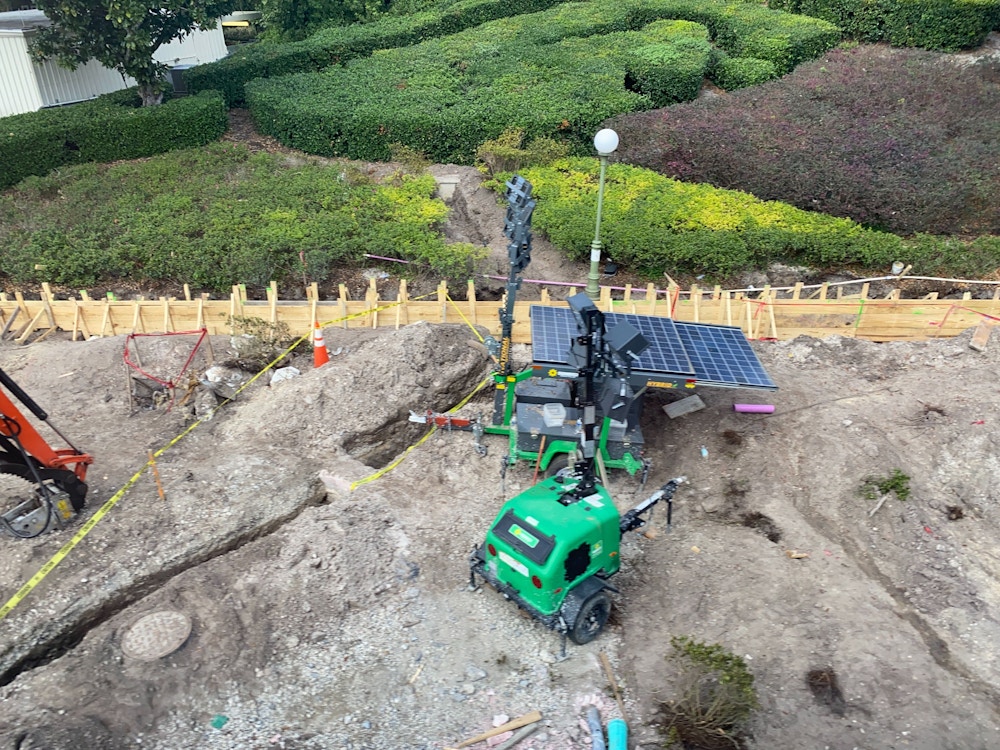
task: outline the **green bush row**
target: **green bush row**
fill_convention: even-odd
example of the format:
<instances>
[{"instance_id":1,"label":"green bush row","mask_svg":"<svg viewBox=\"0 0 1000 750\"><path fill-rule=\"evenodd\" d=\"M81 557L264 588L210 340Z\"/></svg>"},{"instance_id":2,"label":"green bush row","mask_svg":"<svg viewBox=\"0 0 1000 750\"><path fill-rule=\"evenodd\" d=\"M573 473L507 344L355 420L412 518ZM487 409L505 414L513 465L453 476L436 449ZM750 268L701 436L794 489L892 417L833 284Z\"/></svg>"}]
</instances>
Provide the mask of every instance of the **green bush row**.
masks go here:
<instances>
[{"instance_id":1,"label":"green bush row","mask_svg":"<svg viewBox=\"0 0 1000 750\"><path fill-rule=\"evenodd\" d=\"M712 73L712 80L719 86L727 91L731 91L746 87L760 84L778 77L776 67L772 62L755 58L737 57L724 57L715 64Z\"/></svg>"},{"instance_id":2,"label":"green bush row","mask_svg":"<svg viewBox=\"0 0 1000 750\"><path fill-rule=\"evenodd\" d=\"M979 46L991 30L1000 28L1000 0L769 0L769 7L824 19L840 26L846 35L860 42L886 42L894 46L913 47L949 52Z\"/></svg>"},{"instance_id":3,"label":"green bush row","mask_svg":"<svg viewBox=\"0 0 1000 750\"><path fill-rule=\"evenodd\" d=\"M292 168L284 158L264 153L252 155L244 146L218 142L203 148L177 151L139 162L79 165L41 177L30 177L0 196L0 268L12 281L20 283L48 281L80 287L126 279L142 283L182 281L223 292L238 282L264 286L271 280L326 281L338 264L362 262L366 253L399 257L433 268L436 273L465 279L480 250L469 245L446 245L438 230L449 209L433 195L437 187L432 175L398 175L388 184L378 184L348 167L296 163Z\"/></svg>"},{"instance_id":4,"label":"green bush row","mask_svg":"<svg viewBox=\"0 0 1000 750\"><path fill-rule=\"evenodd\" d=\"M565 3L545 11L496 20L467 31L404 48L387 50L322 72L253 81L246 88L248 102L258 130L273 135L286 145L312 153L369 160L388 160L391 143L402 143L439 162L472 163L477 146L509 129L520 129L529 138L552 137L583 151L604 119L620 113L646 110L694 98L715 60L706 26L692 20L664 20L691 8L674 0L643 0L624 7L611 0ZM794 26L814 30L794 44L782 34L770 61L776 73L805 55L836 45L840 33L830 24L747 5L718 4L715 27L725 30L749 17L783 28L795 17ZM698 17L711 16L702 5ZM734 51L741 54L744 47L733 44Z\"/></svg>"},{"instance_id":5,"label":"green bush row","mask_svg":"<svg viewBox=\"0 0 1000 750\"><path fill-rule=\"evenodd\" d=\"M641 0L625 8L630 18L629 28L634 28L660 18L673 18L693 21L706 26L715 45L729 56L763 59L773 63L779 76L785 74L804 61L813 59L840 43L841 31L833 24L819 19L766 8L755 3L726 0Z\"/></svg>"},{"instance_id":6,"label":"green bush row","mask_svg":"<svg viewBox=\"0 0 1000 750\"><path fill-rule=\"evenodd\" d=\"M820 266L855 264L882 267L901 257L902 242L898 236L868 230L853 221L808 212L777 202L764 202L746 193L675 181L651 171L615 163L608 168L602 213L601 238L608 256L643 275L661 277L663 272L705 274L718 278L767 265L774 261ZM567 159L546 167L524 167L519 173L532 183L537 206L533 215L533 226L574 259L586 259L594 231L598 184L597 166L595 159Z\"/></svg>"},{"instance_id":7,"label":"green bush row","mask_svg":"<svg viewBox=\"0 0 1000 750\"><path fill-rule=\"evenodd\" d=\"M53 169L66 165L90 162L107 162L148 156L176 149L202 145L219 138L227 128L227 113L221 94L209 91L196 96L171 100L157 107L138 107L139 100L135 88L103 96L93 101L60 108L47 109L0 119L0 188L10 187L30 175L45 175Z\"/></svg>"},{"instance_id":8,"label":"green bush row","mask_svg":"<svg viewBox=\"0 0 1000 750\"><path fill-rule=\"evenodd\" d=\"M443 10L425 11L406 16L387 16L373 23L327 28L300 42L245 45L221 60L189 69L182 74L189 91L220 90L229 106L245 106L244 86L251 80L319 70L360 57L368 56L377 50L413 45L425 40L458 32L498 18L541 10L552 6L561 0L463 0Z\"/></svg>"}]
</instances>

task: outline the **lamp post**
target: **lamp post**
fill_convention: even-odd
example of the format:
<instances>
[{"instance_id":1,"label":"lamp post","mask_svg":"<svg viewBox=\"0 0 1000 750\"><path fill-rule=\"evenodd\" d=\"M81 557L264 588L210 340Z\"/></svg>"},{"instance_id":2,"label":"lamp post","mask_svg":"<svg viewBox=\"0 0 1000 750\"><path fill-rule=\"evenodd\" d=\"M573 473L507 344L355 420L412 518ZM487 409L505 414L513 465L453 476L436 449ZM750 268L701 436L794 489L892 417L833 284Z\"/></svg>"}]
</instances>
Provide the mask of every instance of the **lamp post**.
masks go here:
<instances>
[{"instance_id":1,"label":"lamp post","mask_svg":"<svg viewBox=\"0 0 1000 750\"><path fill-rule=\"evenodd\" d=\"M606 169L609 157L617 148L619 144L619 136L613 129L601 129L595 136L594 143L600 162L599 183L595 234L591 247L590 266L585 293L595 302L600 298L599 284L600 275L599 266L601 258L602 244L600 238L600 230Z\"/></svg>"}]
</instances>

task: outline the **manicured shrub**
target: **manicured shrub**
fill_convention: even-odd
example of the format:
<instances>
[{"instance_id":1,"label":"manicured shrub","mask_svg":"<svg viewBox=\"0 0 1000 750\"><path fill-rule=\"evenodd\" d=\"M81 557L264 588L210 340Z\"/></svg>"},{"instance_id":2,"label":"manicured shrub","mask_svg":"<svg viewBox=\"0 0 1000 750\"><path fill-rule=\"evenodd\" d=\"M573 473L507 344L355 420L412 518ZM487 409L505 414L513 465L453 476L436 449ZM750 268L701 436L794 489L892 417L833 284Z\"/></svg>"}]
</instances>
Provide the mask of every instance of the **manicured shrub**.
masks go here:
<instances>
[{"instance_id":1,"label":"manicured shrub","mask_svg":"<svg viewBox=\"0 0 1000 750\"><path fill-rule=\"evenodd\" d=\"M940 54L914 50L861 47L828 53L823 59L803 65L782 79L723 97L677 105L658 112L617 117L608 123L621 134L620 159L682 180L747 191L765 200L779 200L805 209L852 219L866 225L906 235L918 232L967 235L1000 234L1000 167L996 144L1000 142L1000 77L996 61L961 68Z\"/></svg>"},{"instance_id":2,"label":"manicured shrub","mask_svg":"<svg viewBox=\"0 0 1000 750\"><path fill-rule=\"evenodd\" d=\"M523 167L535 165L545 165L568 156L568 147L550 138L536 138L525 145L525 135L523 129L511 129L504 131L497 139L485 141L476 151L477 164L481 170L490 175L509 172L515 173Z\"/></svg>"},{"instance_id":3,"label":"manicured shrub","mask_svg":"<svg viewBox=\"0 0 1000 750\"><path fill-rule=\"evenodd\" d=\"M728 91L760 84L778 77L777 69L770 61L754 58L737 57L721 59L713 69L712 78L717 85Z\"/></svg>"},{"instance_id":4,"label":"manicured shrub","mask_svg":"<svg viewBox=\"0 0 1000 750\"><path fill-rule=\"evenodd\" d=\"M861 42L887 42L896 46L909 46L942 51L953 51L980 45L990 31L1000 25L1000 0L769 0L769 7L825 19L837 25L850 37Z\"/></svg>"},{"instance_id":5,"label":"manicured shrub","mask_svg":"<svg viewBox=\"0 0 1000 750\"><path fill-rule=\"evenodd\" d=\"M648 97L653 106L658 107L694 99L700 90L712 57L712 49L708 39L707 27L688 21L657 21L644 28L642 33L651 37L651 42L638 47L628 55L626 62L626 84L634 80L634 89Z\"/></svg>"},{"instance_id":6,"label":"manicured shrub","mask_svg":"<svg viewBox=\"0 0 1000 750\"><path fill-rule=\"evenodd\" d=\"M602 240L608 256L636 272L656 278L666 273L705 274L718 279L777 261L825 267L839 265L884 266L899 258L904 244L894 235L868 230L849 220L829 217L774 202L765 202L745 193L683 183L647 170L615 163L608 167L602 217ZM577 261L587 258L594 230L598 186L597 159L567 159L547 166L522 168L519 173L531 182L537 203L532 225Z\"/></svg>"},{"instance_id":7,"label":"manicured shrub","mask_svg":"<svg viewBox=\"0 0 1000 750\"><path fill-rule=\"evenodd\" d=\"M321 70L329 66L369 55L376 50L407 46L429 39L467 29L493 19L541 10L556 4L560 0L463 0L444 9L427 10L404 16L387 16L371 23L321 29L305 40L287 43L269 43L243 46L222 60L194 67L183 73L186 86L193 92L210 89L222 92L229 107L246 105L244 87L250 80Z\"/></svg>"},{"instance_id":8,"label":"manicured shrub","mask_svg":"<svg viewBox=\"0 0 1000 750\"><path fill-rule=\"evenodd\" d=\"M386 160L390 142L404 143L440 162L472 163L477 146L511 128L521 128L529 138L544 136L557 139L580 151L590 150L590 139L603 120L618 113L642 110L695 97L714 60L706 27L688 20L658 20L657 15L694 11L677 0L642 0L626 8L608 0L583 3L566 3L543 12L502 19L469 30L402 49L389 50L318 73L255 81L247 86L247 98L257 127L289 146L319 154ZM826 22L798 17L743 4L736 6L715 6L714 22L720 31L741 24L763 38L778 32L774 69L782 70L806 54L834 44L840 35ZM807 45L784 31L790 25L816 31ZM699 18L710 14L702 7Z\"/></svg>"},{"instance_id":9,"label":"manicured shrub","mask_svg":"<svg viewBox=\"0 0 1000 750\"><path fill-rule=\"evenodd\" d=\"M0 119L0 187L7 187L30 175L43 175L60 166L89 162L104 162L148 156L171 150L205 144L220 137L227 128L227 115L221 96L215 92L205 92L197 96L171 100L159 106L142 108L134 106L138 98L133 90L111 94L93 101L55 109L49 109Z\"/></svg>"}]
</instances>

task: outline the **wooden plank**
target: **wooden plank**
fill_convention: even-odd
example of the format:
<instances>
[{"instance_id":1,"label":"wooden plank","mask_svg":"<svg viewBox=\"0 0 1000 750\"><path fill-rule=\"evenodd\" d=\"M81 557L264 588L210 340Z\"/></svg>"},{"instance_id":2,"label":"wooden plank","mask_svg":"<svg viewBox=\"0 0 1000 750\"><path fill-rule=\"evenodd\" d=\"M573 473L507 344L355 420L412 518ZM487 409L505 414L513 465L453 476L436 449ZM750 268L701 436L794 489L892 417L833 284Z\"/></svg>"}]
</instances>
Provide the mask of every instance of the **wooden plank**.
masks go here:
<instances>
[{"instance_id":1,"label":"wooden plank","mask_svg":"<svg viewBox=\"0 0 1000 750\"><path fill-rule=\"evenodd\" d=\"M982 320L977 326L969 345L973 349L980 352L986 351L993 325L992 321Z\"/></svg>"},{"instance_id":2,"label":"wooden plank","mask_svg":"<svg viewBox=\"0 0 1000 750\"><path fill-rule=\"evenodd\" d=\"M600 286L599 299L597 306L605 312L613 312L613 304L611 290L609 287Z\"/></svg>"},{"instance_id":3,"label":"wooden plank","mask_svg":"<svg viewBox=\"0 0 1000 750\"><path fill-rule=\"evenodd\" d=\"M170 300L165 297L161 297L160 300L163 307L163 331L168 333L177 330L173 324L173 318L171 312Z\"/></svg>"},{"instance_id":4,"label":"wooden plank","mask_svg":"<svg viewBox=\"0 0 1000 750\"><path fill-rule=\"evenodd\" d=\"M266 290L269 303L270 315L270 322L273 324L277 323L278 319L277 307L278 301L278 289L276 281L272 280Z\"/></svg>"},{"instance_id":5,"label":"wooden plank","mask_svg":"<svg viewBox=\"0 0 1000 750\"><path fill-rule=\"evenodd\" d=\"M20 313L20 308L15 307L0 332L0 340L6 337L12 325Z\"/></svg>"},{"instance_id":6,"label":"wooden plank","mask_svg":"<svg viewBox=\"0 0 1000 750\"><path fill-rule=\"evenodd\" d=\"M338 285L339 295L339 300L341 312L342 326L345 330L348 326L348 302L349 296L347 288L345 284L342 283Z\"/></svg>"},{"instance_id":7,"label":"wooden plank","mask_svg":"<svg viewBox=\"0 0 1000 750\"><path fill-rule=\"evenodd\" d=\"M42 284L42 292L41 296L46 312L50 328L57 328L56 323L51 304L53 297L49 283L46 282Z\"/></svg>"},{"instance_id":8,"label":"wooden plank","mask_svg":"<svg viewBox=\"0 0 1000 750\"><path fill-rule=\"evenodd\" d=\"M647 309L645 314L650 315L655 315L657 299L657 293L653 283L648 283L646 287L646 295Z\"/></svg>"},{"instance_id":9,"label":"wooden plank","mask_svg":"<svg viewBox=\"0 0 1000 750\"><path fill-rule=\"evenodd\" d=\"M77 309L81 315L79 317L80 329L85 341L91 338L90 331L86 321L86 316L83 307L77 302Z\"/></svg>"},{"instance_id":10,"label":"wooden plank","mask_svg":"<svg viewBox=\"0 0 1000 750\"><path fill-rule=\"evenodd\" d=\"M366 296L366 306L370 312L369 314L370 320L370 328L378 328L378 314L377 309L379 305L379 297L376 280L375 278L371 278Z\"/></svg>"},{"instance_id":11,"label":"wooden plank","mask_svg":"<svg viewBox=\"0 0 1000 750\"><path fill-rule=\"evenodd\" d=\"M36 329L37 323L45 313L44 308L41 308L28 324L23 328L21 333L14 341L19 344L24 344L30 336Z\"/></svg>"},{"instance_id":12,"label":"wooden plank","mask_svg":"<svg viewBox=\"0 0 1000 750\"><path fill-rule=\"evenodd\" d=\"M469 313L468 318L472 326L477 325L476 291L474 282L470 279L467 285L467 297L469 308Z\"/></svg>"},{"instance_id":13,"label":"wooden plank","mask_svg":"<svg viewBox=\"0 0 1000 750\"><path fill-rule=\"evenodd\" d=\"M139 332L142 325L141 308L138 300L134 302L134 308L132 326L132 333L136 333Z\"/></svg>"},{"instance_id":14,"label":"wooden plank","mask_svg":"<svg viewBox=\"0 0 1000 750\"><path fill-rule=\"evenodd\" d=\"M408 323L408 318L407 307L408 301L407 284L405 279L401 279L397 295L397 303L395 321L395 327L398 331L401 325Z\"/></svg>"}]
</instances>

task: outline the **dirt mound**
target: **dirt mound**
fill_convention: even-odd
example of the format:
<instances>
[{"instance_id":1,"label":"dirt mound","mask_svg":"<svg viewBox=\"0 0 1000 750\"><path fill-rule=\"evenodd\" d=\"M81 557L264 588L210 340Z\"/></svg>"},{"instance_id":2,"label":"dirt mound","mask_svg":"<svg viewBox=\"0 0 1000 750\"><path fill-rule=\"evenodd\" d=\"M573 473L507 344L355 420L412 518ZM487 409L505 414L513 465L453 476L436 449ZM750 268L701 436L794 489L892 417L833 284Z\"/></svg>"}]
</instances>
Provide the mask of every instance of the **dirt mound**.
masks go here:
<instances>
[{"instance_id":1,"label":"dirt mound","mask_svg":"<svg viewBox=\"0 0 1000 750\"><path fill-rule=\"evenodd\" d=\"M74 748L85 734L94 747L227 750L252 747L424 750L455 744L509 717L541 709L543 724L520 748L564 750L590 742L582 719L587 705L598 705L606 719L618 713L598 657L606 652L622 685L634 747L650 750L663 742L651 726L668 681L666 655L674 634L719 643L747 659L761 699L752 748L837 747L979 748L995 744L1000 666L1000 587L994 549L1000 526L996 371L1000 346L973 352L967 338L887 345L837 338L753 344L780 389L775 395L700 388L706 408L672 420L661 409L678 394L650 394L642 423L653 470L647 488L622 472L608 485L623 510L673 476L686 473L670 532L657 512L648 534L626 536L615 613L607 633L559 660L559 639L490 590L467 591L467 557L505 498L530 486L533 467L518 464L500 477L504 438L487 436L488 456L475 453L469 432L439 432L407 452L422 433L405 420L410 409L446 409L473 390L489 370L485 353L468 327L417 325L391 332L327 329L331 364L311 371L308 356L295 360L303 375L269 386L260 382L164 452L158 460L166 501L146 474L70 554L5 620L0 747ZM95 453L89 514L129 480L146 457L192 423L185 408L129 410L121 338L78 343L54 342L0 350L0 363L80 446ZM193 630L182 648L154 662L138 661L121 651L122 634L144 614L168 609L190 616ZM0 595L8 598L77 530L77 526L30 541L5 540ZM757 400L776 405L771 415L736 413L733 403ZM345 491L395 456L405 459L383 475ZM486 388L465 410L489 413L492 395ZM910 491L905 501L886 482L898 469ZM228 341L213 341L217 361L226 358Z\"/></svg>"}]
</instances>

